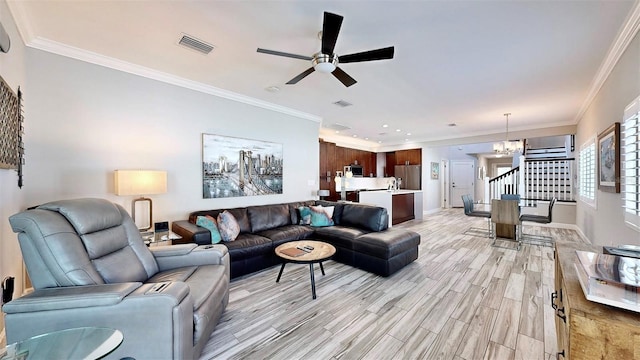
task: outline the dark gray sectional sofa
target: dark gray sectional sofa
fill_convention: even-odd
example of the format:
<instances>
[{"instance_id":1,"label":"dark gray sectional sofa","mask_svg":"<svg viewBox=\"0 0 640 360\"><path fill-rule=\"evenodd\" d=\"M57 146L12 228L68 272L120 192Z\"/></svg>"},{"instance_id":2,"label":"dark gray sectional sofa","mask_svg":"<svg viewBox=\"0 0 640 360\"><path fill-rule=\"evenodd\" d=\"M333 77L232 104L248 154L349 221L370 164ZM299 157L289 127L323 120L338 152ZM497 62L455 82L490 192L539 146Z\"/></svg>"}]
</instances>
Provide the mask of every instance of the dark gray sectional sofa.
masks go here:
<instances>
[{"instance_id":1,"label":"dark gray sectional sofa","mask_svg":"<svg viewBox=\"0 0 640 360\"><path fill-rule=\"evenodd\" d=\"M240 234L234 241L222 243L228 248L231 262L231 278L237 277L279 264L281 260L275 254L275 248L284 242L306 239L314 239L332 244L337 249L334 260L383 276L388 276L396 272L417 258L420 235L415 232L397 228L388 228L388 214L385 208L353 203L341 203L309 200L310 201L254 206L239 208L198 211L191 213L188 220L177 221L172 224L172 231L181 236L180 243L211 244L211 236L210 231L195 224L197 216L209 215L215 217L224 210L228 210L237 220L240 226ZM299 207L312 205L334 206L333 220L336 225L327 227L312 227L308 225L299 225Z\"/></svg>"}]
</instances>

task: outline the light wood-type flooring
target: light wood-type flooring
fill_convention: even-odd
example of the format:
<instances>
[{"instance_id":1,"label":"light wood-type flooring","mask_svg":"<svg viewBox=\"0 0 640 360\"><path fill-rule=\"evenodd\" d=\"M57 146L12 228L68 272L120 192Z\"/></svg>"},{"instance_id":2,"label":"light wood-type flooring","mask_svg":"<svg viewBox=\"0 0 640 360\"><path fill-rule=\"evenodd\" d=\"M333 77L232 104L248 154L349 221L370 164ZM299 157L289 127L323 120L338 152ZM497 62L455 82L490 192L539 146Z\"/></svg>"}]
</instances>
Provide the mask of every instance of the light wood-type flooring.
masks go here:
<instances>
[{"instance_id":1,"label":"light wood-type flooring","mask_svg":"<svg viewBox=\"0 0 640 360\"><path fill-rule=\"evenodd\" d=\"M553 310L549 303L554 281L553 248L526 244L518 251L490 246L490 239L465 231L471 227L486 229L486 219L465 217L462 209L451 209L397 226L419 232L422 236L418 259L392 276L385 278L333 261L325 262L326 276L322 276L316 264L316 300L312 300L308 265L287 264L279 284L275 282L279 270L278 266L231 281L230 302L221 320L205 347L201 359L546 359L555 359L557 350ZM523 232L550 235L564 241L582 241L574 230L524 225Z\"/></svg>"}]
</instances>

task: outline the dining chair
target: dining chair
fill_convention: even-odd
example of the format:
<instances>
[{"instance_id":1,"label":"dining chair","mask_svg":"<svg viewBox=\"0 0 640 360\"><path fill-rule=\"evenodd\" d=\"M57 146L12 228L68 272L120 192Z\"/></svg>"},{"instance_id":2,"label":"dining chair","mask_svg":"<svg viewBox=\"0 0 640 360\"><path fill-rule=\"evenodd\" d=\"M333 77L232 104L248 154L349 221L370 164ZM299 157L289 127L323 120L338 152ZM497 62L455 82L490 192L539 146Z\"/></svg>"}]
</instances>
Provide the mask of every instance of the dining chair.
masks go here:
<instances>
[{"instance_id":1,"label":"dining chair","mask_svg":"<svg viewBox=\"0 0 640 360\"><path fill-rule=\"evenodd\" d=\"M491 205L491 222L496 225L493 226L495 230L497 224L512 226L516 227L514 233L516 246L515 250L520 250L522 241L521 240L521 228L519 202L515 200L503 200L493 199ZM494 231L492 246L501 248L514 249L509 246L503 246L498 243L497 231ZM508 241L510 239L503 239Z\"/></svg>"},{"instance_id":2,"label":"dining chair","mask_svg":"<svg viewBox=\"0 0 640 360\"><path fill-rule=\"evenodd\" d=\"M465 233L469 232L471 234L479 233L488 237L492 237L493 231L491 220L491 212L479 210L475 210L474 207L473 199L470 194L462 195L464 207L464 212L466 216L487 218L488 226L488 232L482 229L472 227L466 230Z\"/></svg>"},{"instance_id":3,"label":"dining chair","mask_svg":"<svg viewBox=\"0 0 640 360\"><path fill-rule=\"evenodd\" d=\"M554 196L549 202L548 215L523 214L519 217L521 222L533 222L543 224L548 224L552 222L552 217L553 207L557 199ZM554 242L553 237L533 234L522 234L525 242L537 245L549 246L553 246Z\"/></svg>"},{"instance_id":4,"label":"dining chair","mask_svg":"<svg viewBox=\"0 0 640 360\"><path fill-rule=\"evenodd\" d=\"M501 200L515 200L520 201L521 199L519 194L501 194Z\"/></svg>"}]
</instances>

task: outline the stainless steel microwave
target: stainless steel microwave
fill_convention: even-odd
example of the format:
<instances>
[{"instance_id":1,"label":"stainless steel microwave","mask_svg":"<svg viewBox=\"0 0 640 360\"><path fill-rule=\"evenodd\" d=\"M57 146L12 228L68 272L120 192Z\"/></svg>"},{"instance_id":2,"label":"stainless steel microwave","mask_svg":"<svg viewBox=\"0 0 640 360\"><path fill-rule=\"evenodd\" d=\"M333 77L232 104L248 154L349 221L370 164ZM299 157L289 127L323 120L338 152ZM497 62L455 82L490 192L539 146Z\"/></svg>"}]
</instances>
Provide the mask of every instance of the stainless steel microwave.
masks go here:
<instances>
[{"instance_id":1,"label":"stainless steel microwave","mask_svg":"<svg viewBox=\"0 0 640 360\"><path fill-rule=\"evenodd\" d=\"M345 175L348 170L350 170L352 173L354 177L363 177L363 167L360 165L355 165L354 164L350 165L344 166Z\"/></svg>"}]
</instances>

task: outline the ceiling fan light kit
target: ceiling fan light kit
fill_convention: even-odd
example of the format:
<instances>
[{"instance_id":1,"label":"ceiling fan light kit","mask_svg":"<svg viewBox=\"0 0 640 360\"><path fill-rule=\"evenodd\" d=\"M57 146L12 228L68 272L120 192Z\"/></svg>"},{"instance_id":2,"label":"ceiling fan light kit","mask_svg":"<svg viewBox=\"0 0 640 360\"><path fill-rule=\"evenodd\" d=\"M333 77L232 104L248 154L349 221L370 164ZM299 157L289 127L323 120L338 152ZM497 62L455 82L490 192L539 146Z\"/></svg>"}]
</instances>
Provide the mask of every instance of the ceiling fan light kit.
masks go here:
<instances>
[{"instance_id":1,"label":"ceiling fan light kit","mask_svg":"<svg viewBox=\"0 0 640 360\"><path fill-rule=\"evenodd\" d=\"M340 15L324 12L324 17L323 28L319 35L321 34L321 51L315 54L311 57L307 56L266 49L258 48L257 52L273 55L312 61L312 67L306 70L287 82L287 84L295 84L313 72L330 73L347 87L348 87L358 82L337 66L340 62L345 63L361 62L390 59L394 58L394 46L357 53L345 55L341 57L334 53L334 49L343 19Z\"/></svg>"},{"instance_id":2,"label":"ceiling fan light kit","mask_svg":"<svg viewBox=\"0 0 640 360\"><path fill-rule=\"evenodd\" d=\"M313 58L312 62L314 70L323 73L332 73L336 69L338 62L338 58L334 55L331 56L320 53L316 53Z\"/></svg>"}]
</instances>

